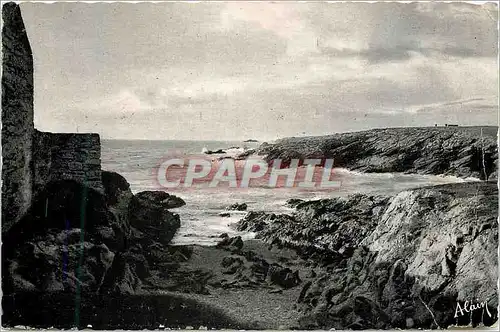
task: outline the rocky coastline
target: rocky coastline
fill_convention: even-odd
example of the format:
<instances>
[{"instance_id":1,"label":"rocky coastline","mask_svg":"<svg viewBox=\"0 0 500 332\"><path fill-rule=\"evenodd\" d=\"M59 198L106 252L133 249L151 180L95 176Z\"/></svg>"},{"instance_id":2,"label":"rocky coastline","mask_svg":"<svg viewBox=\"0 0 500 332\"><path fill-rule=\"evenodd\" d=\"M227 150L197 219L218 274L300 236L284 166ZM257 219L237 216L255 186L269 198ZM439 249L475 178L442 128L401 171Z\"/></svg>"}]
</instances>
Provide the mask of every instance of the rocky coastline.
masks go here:
<instances>
[{"instance_id":1,"label":"rocky coastline","mask_svg":"<svg viewBox=\"0 0 500 332\"><path fill-rule=\"evenodd\" d=\"M260 146L258 154L263 156L269 162L275 159L281 159L285 162L295 158L304 160L308 158L317 159L334 158L334 167L340 167L362 172L397 172L440 175L449 175L464 178L472 178L493 180L497 178L498 161L497 138L498 127L490 126L481 127L417 127L374 129L365 131L312 137L294 137L281 139L272 144L264 143Z\"/></svg>"},{"instance_id":2,"label":"rocky coastline","mask_svg":"<svg viewBox=\"0 0 500 332\"><path fill-rule=\"evenodd\" d=\"M292 215L278 215L262 213L250 213L238 223L238 229L257 231L257 238L280 247L292 248L319 270L316 277L305 284L297 301L301 316L299 323L300 328L325 329L443 328L453 325L492 325L497 319L497 258L498 230L497 225L498 197L496 183L474 182L421 188L405 191L393 197L355 195L348 197L298 203ZM473 301L479 299L486 302L491 315L477 313L456 317L457 304Z\"/></svg>"},{"instance_id":3,"label":"rocky coastline","mask_svg":"<svg viewBox=\"0 0 500 332\"><path fill-rule=\"evenodd\" d=\"M308 201L294 199L287 202L294 210L289 214L273 214L251 210L235 225L240 231L256 233L256 239L247 241L221 233L219 244L213 247L171 245L182 221L173 210L186 205L182 198L160 191L132 192L126 179L121 174L102 170L100 162L100 139L98 134L47 133L36 130L33 121L33 58L18 4L3 4L2 148L2 327L124 329L194 328L199 329L333 329L444 328L454 325L472 326L493 325L498 319L498 260L498 191L495 182L484 181L411 189L390 197L358 194L347 197ZM497 160L496 127L394 128L319 137L287 138L272 144L262 144L258 151L246 150L234 158L244 159L256 152L268 160L299 158L335 158L336 166L364 172L402 172L451 175L489 180L496 179ZM224 214L249 210L245 201L228 207ZM482 310L457 310L472 301L480 302Z\"/></svg>"},{"instance_id":4,"label":"rocky coastline","mask_svg":"<svg viewBox=\"0 0 500 332\"><path fill-rule=\"evenodd\" d=\"M250 210L236 225L239 231L255 231L256 240L245 241L222 234L218 246L171 246L170 241L182 222L170 209L185 204L180 198L161 192L132 193L126 180L117 173L103 171L105 194L72 181L54 181L38 196L28 214L4 235L2 255L3 283L3 326L72 327L152 329L160 328L315 329L443 328L453 325L492 325L497 319L497 275L496 263L498 195L496 185L488 182L475 182L427 187L404 191L391 197L358 194L347 197L308 201L293 200L294 213L278 215ZM455 317L457 305L473 298L487 302L488 314L480 311ZM80 208L82 200L86 202L84 216ZM228 209L242 208L242 204Z\"/></svg>"}]
</instances>

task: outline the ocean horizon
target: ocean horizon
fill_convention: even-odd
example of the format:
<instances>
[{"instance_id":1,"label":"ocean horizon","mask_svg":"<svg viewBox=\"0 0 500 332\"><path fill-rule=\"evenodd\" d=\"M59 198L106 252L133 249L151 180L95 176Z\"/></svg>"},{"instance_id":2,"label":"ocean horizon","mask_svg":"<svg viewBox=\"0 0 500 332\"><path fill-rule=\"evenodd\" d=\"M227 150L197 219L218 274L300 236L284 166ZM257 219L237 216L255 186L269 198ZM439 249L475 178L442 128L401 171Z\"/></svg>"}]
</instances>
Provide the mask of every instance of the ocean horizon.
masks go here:
<instances>
[{"instance_id":1,"label":"ocean horizon","mask_svg":"<svg viewBox=\"0 0 500 332\"><path fill-rule=\"evenodd\" d=\"M426 175L394 173L364 173L342 169L334 169L335 178L343 183L340 188L331 190L298 190L294 188L270 188L265 186L242 189L222 187L212 188L162 188L157 183L155 169L164 160L172 155L189 157L189 155L200 155L204 149L214 150L238 147L257 148L261 143L245 143L241 141L151 140L102 140L102 170L113 171L123 175L130 184L133 193L150 190L161 190L180 197L186 202L185 206L171 210L180 215L181 227L174 238L173 244L215 245L222 233L250 239L254 234L238 232L233 227L247 212L231 211L229 216L222 217L220 213L224 212L227 206L237 203L247 203L249 211L262 211L274 213L289 213L293 210L286 205L288 199L298 199L311 200L346 196L357 193L379 195L392 195L403 190L431 185L472 181L476 179L463 179L452 176Z\"/></svg>"}]
</instances>

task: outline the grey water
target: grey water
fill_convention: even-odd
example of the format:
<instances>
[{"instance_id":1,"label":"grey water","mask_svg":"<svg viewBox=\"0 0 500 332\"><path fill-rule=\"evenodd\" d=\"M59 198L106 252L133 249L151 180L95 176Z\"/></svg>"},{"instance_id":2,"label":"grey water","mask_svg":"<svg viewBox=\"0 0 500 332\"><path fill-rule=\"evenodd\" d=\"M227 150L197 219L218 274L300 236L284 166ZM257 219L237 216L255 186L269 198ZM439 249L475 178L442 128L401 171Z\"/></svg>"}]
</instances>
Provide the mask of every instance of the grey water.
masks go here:
<instances>
[{"instance_id":1,"label":"grey water","mask_svg":"<svg viewBox=\"0 0 500 332\"><path fill-rule=\"evenodd\" d=\"M232 148L257 148L261 143L234 141L176 141L172 140L160 141L134 140L102 140L102 169L110 171L115 171L125 177L131 186L131 190L135 193L146 190L164 190L186 200L186 205L172 211L179 214L181 219L181 227L173 241L174 244L188 244L215 245L221 233L227 233L231 236L240 235L249 239L253 234L241 234L231 226L244 216L246 212L231 211L231 217L218 216L229 204L245 202L248 206L248 210L287 213L293 211L284 204L289 198L314 199L344 196L356 193L391 195L411 188L448 183L463 182L464 180L457 177L392 173L361 173L340 169L334 169L336 179L342 182L342 187L330 191L320 190L299 191L292 188L270 188L266 187L234 188L223 187L211 188L192 188L188 190L176 191L177 189L165 190L157 184L155 169L162 161L173 156L180 157L201 154L204 149L213 150Z\"/></svg>"}]
</instances>

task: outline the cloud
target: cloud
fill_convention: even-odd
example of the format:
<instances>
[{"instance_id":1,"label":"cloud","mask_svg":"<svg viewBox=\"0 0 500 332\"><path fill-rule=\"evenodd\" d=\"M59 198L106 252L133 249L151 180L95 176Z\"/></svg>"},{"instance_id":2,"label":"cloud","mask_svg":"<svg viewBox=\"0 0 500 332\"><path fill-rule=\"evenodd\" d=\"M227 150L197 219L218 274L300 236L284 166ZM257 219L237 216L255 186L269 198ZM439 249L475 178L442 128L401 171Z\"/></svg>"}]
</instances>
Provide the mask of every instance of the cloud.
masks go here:
<instances>
[{"instance_id":1,"label":"cloud","mask_svg":"<svg viewBox=\"0 0 500 332\"><path fill-rule=\"evenodd\" d=\"M56 131L89 130L101 132L105 137L202 138L272 137L296 134L306 130L309 134L362 129L383 125L420 125L463 117L465 123L475 123L466 105L474 106L476 118L489 123L497 123L492 110L498 97L497 24L496 5L479 6L460 3L304 3L227 2L223 3L99 4L67 3L46 4L21 3L22 10L35 58L35 115L37 127Z\"/></svg>"}]
</instances>

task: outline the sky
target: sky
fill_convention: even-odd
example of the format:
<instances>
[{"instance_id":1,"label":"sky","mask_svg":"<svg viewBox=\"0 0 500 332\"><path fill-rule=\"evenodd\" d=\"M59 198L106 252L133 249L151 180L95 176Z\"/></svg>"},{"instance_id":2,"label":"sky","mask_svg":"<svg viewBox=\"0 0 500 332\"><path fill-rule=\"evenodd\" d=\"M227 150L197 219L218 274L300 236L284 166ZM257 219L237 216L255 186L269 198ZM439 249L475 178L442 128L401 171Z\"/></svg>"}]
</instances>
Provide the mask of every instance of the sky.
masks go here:
<instances>
[{"instance_id":1,"label":"sky","mask_svg":"<svg viewBox=\"0 0 500 332\"><path fill-rule=\"evenodd\" d=\"M38 3L21 3L21 10L33 52L35 67L35 126L40 130L56 132L97 132L105 139L143 139L236 140L247 139L270 140L286 136L319 135L384 127L443 125L447 123L465 125L498 125L498 6L494 3L479 5L463 3L380 3L257 2L141 3L58 3L50 4Z\"/></svg>"}]
</instances>

